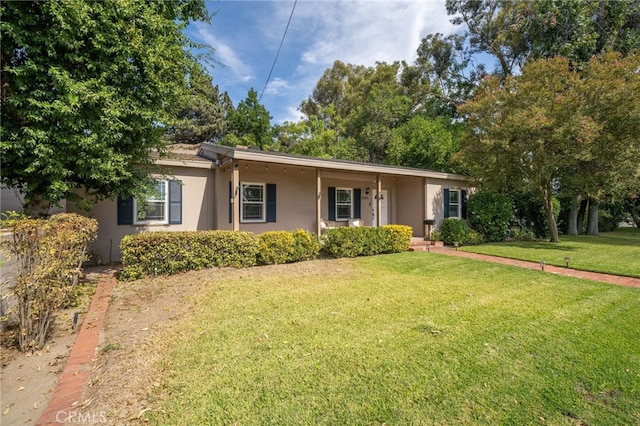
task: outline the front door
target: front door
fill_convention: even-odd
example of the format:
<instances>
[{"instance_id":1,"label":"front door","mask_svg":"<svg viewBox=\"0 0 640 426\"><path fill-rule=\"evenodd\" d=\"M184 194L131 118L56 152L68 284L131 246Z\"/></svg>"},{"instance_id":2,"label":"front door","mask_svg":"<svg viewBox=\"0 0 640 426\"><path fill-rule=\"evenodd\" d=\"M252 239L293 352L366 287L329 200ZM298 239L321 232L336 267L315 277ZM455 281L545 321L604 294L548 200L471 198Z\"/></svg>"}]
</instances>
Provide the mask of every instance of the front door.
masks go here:
<instances>
[{"instance_id":1,"label":"front door","mask_svg":"<svg viewBox=\"0 0 640 426\"><path fill-rule=\"evenodd\" d=\"M385 225L389 224L388 205L388 190L381 190L380 194L382 198L381 201L381 209L380 213L381 225ZM378 203L377 202L376 191L373 191L373 215L374 213L373 221L373 225L376 226L377 224L377 217L378 213L377 208Z\"/></svg>"}]
</instances>

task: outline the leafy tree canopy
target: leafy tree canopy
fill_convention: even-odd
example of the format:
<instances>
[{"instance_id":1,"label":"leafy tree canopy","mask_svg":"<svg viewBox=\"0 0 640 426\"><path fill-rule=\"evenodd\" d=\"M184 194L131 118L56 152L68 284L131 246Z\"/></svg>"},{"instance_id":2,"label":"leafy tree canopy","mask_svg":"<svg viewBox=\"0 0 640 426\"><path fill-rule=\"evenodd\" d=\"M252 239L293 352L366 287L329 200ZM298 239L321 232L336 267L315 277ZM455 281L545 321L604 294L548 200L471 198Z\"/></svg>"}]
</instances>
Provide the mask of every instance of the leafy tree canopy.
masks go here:
<instances>
[{"instance_id":1,"label":"leafy tree canopy","mask_svg":"<svg viewBox=\"0 0 640 426\"><path fill-rule=\"evenodd\" d=\"M182 31L190 20L210 20L202 0L170 0L146 2L119 0L101 2L71 0L46 2L36 1L3 2L1 6L2 124L0 128L2 163L2 184L18 188L25 194L26 211L34 215L44 214L51 205L63 199L77 199L76 192L82 188L90 196L98 199L131 194L145 185L153 161L148 157L151 149L162 151L161 135L177 114L186 86L185 76L193 69L194 61L185 48L190 44Z\"/></svg>"}]
</instances>

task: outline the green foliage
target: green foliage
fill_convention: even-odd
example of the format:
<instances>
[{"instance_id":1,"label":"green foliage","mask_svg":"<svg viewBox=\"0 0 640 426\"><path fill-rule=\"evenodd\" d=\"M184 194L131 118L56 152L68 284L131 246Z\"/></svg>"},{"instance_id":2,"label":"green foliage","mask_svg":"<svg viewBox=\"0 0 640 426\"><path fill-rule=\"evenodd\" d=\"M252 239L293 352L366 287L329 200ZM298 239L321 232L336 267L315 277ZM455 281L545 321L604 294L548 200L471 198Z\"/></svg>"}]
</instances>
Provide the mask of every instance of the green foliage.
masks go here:
<instances>
[{"instance_id":1,"label":"green foliage","mask_svg":"<svg viewBox=\"0 0 640 426\"><path fill-rule=\"evenodd\" d=\"M439 229L440 235L442 239L446 244L451 245L456 242L461 245L464 244L478 244L482 242L482 235L475 231L470 229L466 221L455 218L445 218L442 222Z\"/></svg>"},{"instance_id":2,"label":"green foliage","mask_svg":"<svg viewBox=\"0 0 640 426\"><path fill-rule=\"evenodd\" d=\"M534 238L547 238L549 235L549 228L543 204L538 195L532 192L513 192L513 201L515 218L520 226L524 236L532 234ZM553 196L552 200L554 216L558 221L561 210L560 200Z\"/></svg>"},{"instance_id":3,"label":"green foliage","mask_svg":"<svg viewBox=\"0 0 640 426\"><path fill-rule=\"evenodd\" d=\"M96 238L98 225L96 220L75 214L64 213L55 215L47 220L26 218L16 214L11 215L2 223L3 227L11 232L11 238L2 242L2 251L7 257L15 259L16 274L13 292L17 298L19 326L18 341L19 348L23 351L41 349L45 344L50 326L54 319L54 311L66 305L74 295L74 290L82 273L82 264L87 258L88 249L92 241Z\"/></svg>"},{"instance_id":4,"label":"green foliage","mask_svg":"<svg viewBox=\"0 0 640 426\"><path fill-rule=\"evenodd\" d=\"M411 237L413 233L411 227L402 225L389 225L381 227L342 227L333 229L329 229L324 237L324 243L322 250L334 258L349 257L366 256L407 251L410 245Z\"/></svg>"},{"instance_id":5,"label":"green foliage","mask_svg":"<svg viewBox=\"0 0 640 426\"><path fill-rule=\"evenodd\" d=\"M248 146L256 146L264 150L268 150L272 144L270 120L272 118L267 110L263 105L259 103L257 92L252 87L249 91L246 99L240 102L236 109L228 110L227 123L228 136L219 141L220 144L234 146L237 144L242 144Z\"/></svg>"},{"instance_id":6,"label":"green foliage","mask_svg":"<svg viewBox=\"0 0 640 426\"><path fill-rule=\"evenodd\" d=\"M97 199L112 198L117 195L129 196L148 182L148 174L153 163L148 153L153 149L162 150L161 134L177 115L186 87L186 76L195 63L187 48L190 44L183 31L190 19L210 20L202 0L174 0L143 2L70 0L66 1L19 1L2 3L2 94L0 138L2 185L24 191L27 212L34 216L45 215L50 206L64 199L82 201L78 196L78 187Z\"/></svg>"},{"instance_id":7,"label":"green foliage","mask_svg":"<svg viewBox=\"0 0 640 426\"><path fill-rule=\"evenodd\" d=\"M482 190L472 194L468 201L467 207L468 217L468 221L471 228L479 232L488 241L503 241L509 236L509 222L513 214L513 207L511 199L506 195L486 190Z\"/></svg>"},{"instance_id":8,"label":"green foliage","mask_svg":"<svg viewBox=\"0 0 640 426\"><path fill-rule=\"evenodd\" d=\"M293 235L291 232L283 231L269 231L258 235L258 245L257 262L262 265L277 264L282 264L290 262L293 256L295 240Z\"/></svg>"},{"instance_id":9,"label":"green foliage","mask_svg":"<svg viewBox=\"0 0 640 426\"><path fill-rule=\"evenodd\" d=\"M255 265L258 248L258 241L255 235L249 232L237 231L186 231L182 232L152 232L128 235L123 238L120 245L122 253L123 268L120 273L119 278L123 280L134 280L149 275L169 275L185 271L216 267L245 267Z\"/></svg>"},{"instance_id":10,"label":"green foliage","mask_svg":"<svg viewBox=\"0 0 640 426\"><path fill-rule=\"evenodd\" d=\"M399 253L408 251L411 244L411 239L413 235L413 230L410 226L402 225L383 225L382 229L389 231L387 238L387 249L384 253Z\"/></svg>"},{"instance_id":11,"label":"green foliage","mask_svg":"<svg viewBox=\"0 0 640 426\"><path fill-rule=\"evenodd\" d=\"M223 136L227 132L226 116L233 107L231 100L226 92L222 93L217 85L213 85L212 79L200 65L195 65L188 76L188 95L182 99L182 108L178 114L177 121L168 131L165 137L170 143L181 143L194 144L217 139Z\"/></svg>"},{"instance_id":12,"label":"green foliage","mask_svg":"<svg viewBox=\"0 0 640 426\"><path fill-rule=\"evenodd\" d=\"M312 260L317 258L321 247L318 237L314 234L302 229L298 229L292 233L294 240L293 253L289 262Z\"/></svg>"}]
</instances>

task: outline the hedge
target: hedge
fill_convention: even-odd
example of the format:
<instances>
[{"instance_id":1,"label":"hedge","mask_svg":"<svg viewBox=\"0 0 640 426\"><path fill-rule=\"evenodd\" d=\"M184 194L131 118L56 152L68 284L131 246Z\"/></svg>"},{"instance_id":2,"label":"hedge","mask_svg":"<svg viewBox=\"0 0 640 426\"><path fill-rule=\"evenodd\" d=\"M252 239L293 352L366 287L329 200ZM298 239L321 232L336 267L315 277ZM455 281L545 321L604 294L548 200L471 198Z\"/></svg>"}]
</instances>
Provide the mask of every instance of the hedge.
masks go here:
<instances>
[{"instance_id":1,"label":"hedge","mask_svg":"<svg viewBox=\"0 0 640 426\"><path fill-rule=\"evenodd\" d=\"M123 268L118 277L124 280L134 280L147 275L168 275L191 270L214 267L246 267L255 265L258 248L258 242L256 237L253 233L241 231L216 231L151 232L129 235L123 238L120 245L122 253Z\"/></svg>"},{"instance_id":2,"label":"hedge","mask_svg":"<svg viewBox=\"0 0 640 426\"><path fill-rule=\"evenodd\" d=\"M172 232L150 232L125 236L120 243L123 267L118 277L122 280L133 280L150 275L168 275L198 269L216 267L247 267L257 265L280 264L315 259L319 255L321 243L317 236L302 229L293 232L283 231L270 231L257 235L242 231L194 231ZM409 249L412 232L412 227L400 225L389 225L378 228L368 227L356 227L331 229L323 238L324 245L322 249L332 257L350 257L402 252Z\"/></svg>"},{"instance_id":3,"label":"hedge","mask_svg":"<svg viewBox=\"0 0 640 426\"><path fill-rule=\"evenodd\" d=\"M407 251L410 246L411 237L413 232L411 227L402 225L387 225L378 228L372 227L345 227L330 229L324 237L323 251L332 257L338 258L343 257L349 257L366 256Z\"/></svg>"}]
</instances>

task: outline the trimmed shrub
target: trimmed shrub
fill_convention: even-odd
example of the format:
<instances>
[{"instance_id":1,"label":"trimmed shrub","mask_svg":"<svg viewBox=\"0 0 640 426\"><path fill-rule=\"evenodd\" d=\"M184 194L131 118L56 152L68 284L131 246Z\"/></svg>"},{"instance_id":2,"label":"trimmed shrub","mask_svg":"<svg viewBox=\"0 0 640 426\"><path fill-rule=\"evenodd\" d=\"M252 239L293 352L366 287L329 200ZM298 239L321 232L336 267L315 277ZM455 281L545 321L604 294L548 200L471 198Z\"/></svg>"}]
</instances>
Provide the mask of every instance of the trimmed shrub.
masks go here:
<instances>
[{"instance_id":1,"label":"trimmed shrub","mask_svg":"<svg viewBox=\"0 0 640 426\"><path fill-rule=\"evenodd\" d=\"M261 265L276 264L284 264L292 261L295 249L295 240L293 235L291 232L283 231L269 231L258 235L258 244L257 263Z\"/></svg>"},{"instance_id":2,"label":"trimmed shrub","mask_svg":"<svg viewBox=\"0 0 640 426\"><path fill-rule=\"evenodd\" d=\"M398 253L408 251L411 244L411 239L413 235L413 231L412 227L404 225L385 225L381 228L389 231L387 246L385 253Z\"/></svg>"},{"instance_id":3,"label":"trimmed shrub","mask_svg":"<svg viewBox=\"0 0 640 426\"><path fill-rule=\"evenodd\" d=\"M165 275L211 267L246 267L255 265L258 248L258 240L253 233L241 231L215 231L152 232L128 235L123 238L120 245L122 253L123 268L118 277L123 280L134 280L145 276L158 274Z\"/></svg>"},{"instance_id":4,"label":"trimmed shrub","mask_svg":"<svg viewBox=\"0 0 640 426\"><path fill-rule=\"evenodd\" d=\"M513 207L511 199L508 196L485 190L481 190L470 197L467 205L469 226L480 233L486 240L492 242L503 241L509 236L509 222L513 214Z\"/></svg>"},{"instance_id":5,"label":"trimmed shrub","mask_svg":"<svg viewBox=\"0 0 640 426\"><path fill-rule=\"evenodd\" d=\"M468 240L470 230L465 220L454 218L445 218L442 222L439 229L441 237L445 244L451 245L455 242L462 244L466 243Z\"/></svg>"},{"instance_id":6,"label":"trimmed shrub","mask_svg":"<svg viewBox=\"0 0 640 426\"><path fill-rule=\"evenodd\" d=\"M341 228L328 229L324 239L323 250L331 256L336 258L349 257L356 257L362 254L364 249L363 238L363 232L360 230L366 228L352 227L339 227Z\"/></svg>"},{"instance_id":7,"label":"trimmed shrub","mask_svg":"<svg viewBox=\"0 0 640 426\"><path fill-rule=\"evenodd\" d=\"M298 229L293 232L294 244L294 250L290 262L295 262L299 261L312 260L317 258L320 250L320 242L318 238L315 234L306 231L302 229Z\"/></svg>"},{"instance_id":8,"label":"trimmed shrub","mask_svg":"<svg viewBox=\"0 0 640 426\"><path fill-rule=\"evenodd\" d=\"M44 346L55 311L69 304L74 296L75 289L82 272L82 263L87 260L87 251L92 241L97 237L98 221L77 214L63 213L52 216L49 220L25 218L14 213L2 222L3 227L11 231L13 238L3 241L2 249L7 257L15 258L16 276L13 291L17 299L19 325L18 344L21 351L40 349Z\"/></svg>"},{"instance_id":9,"label":"trimmed shrub","mask_svg":"<svg viewBox=\"0 0 640 426\"><path fill-rule=\"evenodd\" d=\"M368 256L386 253L391 253L407 251L409 249L412 232L412 228L408 226L394 225L389 225L381 227L345 227L329 229L324 238L324 243L323 250L331 256L336 258L347 257Z\"/></svg>"}]
</instances>

